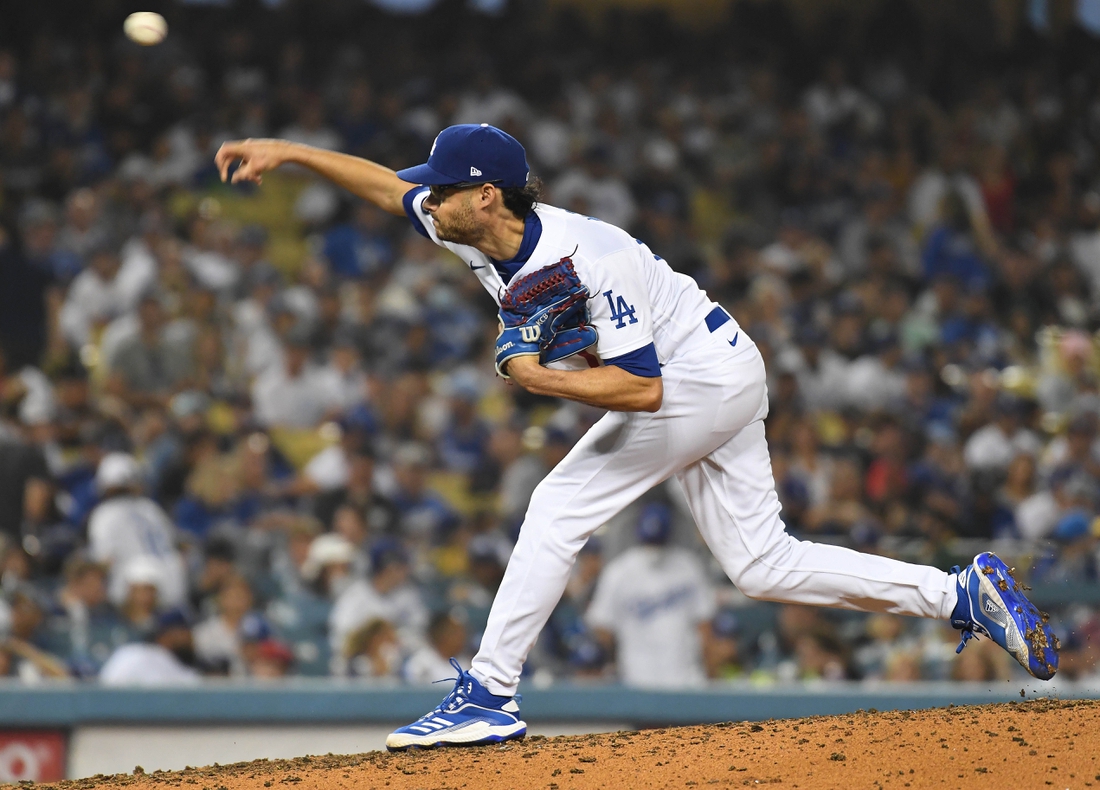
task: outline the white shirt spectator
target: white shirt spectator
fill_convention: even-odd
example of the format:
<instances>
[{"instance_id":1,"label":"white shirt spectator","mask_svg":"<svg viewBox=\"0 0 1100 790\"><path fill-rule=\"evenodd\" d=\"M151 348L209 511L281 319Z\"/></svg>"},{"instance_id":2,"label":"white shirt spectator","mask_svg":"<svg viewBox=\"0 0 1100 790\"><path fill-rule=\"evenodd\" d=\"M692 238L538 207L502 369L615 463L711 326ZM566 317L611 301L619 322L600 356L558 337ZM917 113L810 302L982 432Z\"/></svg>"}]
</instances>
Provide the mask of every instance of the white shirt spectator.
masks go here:
<instances>
[{"instance_id":1,"label":"white shirt spectator","mask_svg":"<svg viewBox=\"0 0 1100 790\"><path fill-rule=\"evenodd\" d=\"M62 332L71 345L80 347L90 342L92 338L92 330L97 323L109 321L122 311L124 304L123 294L118 286L118 277L108 280L91 268L86 268L73 281L59 315L59 321Z\"/></svg>"},{"instance_id":2,"label":"white shirt spectator","mask_svg":"<svg viewBox=\"0 0 1100 790\"><path fill-rule=\"evenodd\" d=\"M116 290L124 310L134 309L143 293L156 283L158 274L158 264L156 258L143 238L137 236L126 242L120 251L121 265L115 279Z\"/></svg>"},{"instance_id":3,"label":"white shirt spectator","mask_svg":"<svg viewBox=\"0 0 1100 790\"><path fill-rule=\"evenodd\" d=\"M529 147L537 161L554 172L564 166L568 161L572 148L573 139L572 131L567 123L557 117L545 116L533 122L528 133Z\"/></svg>"},{"instance_id":4,"label":"white shirt spectator","mask_svg":"<svg viewBox=\"0 0 1100 790\"><path fill-rule=\"evenodd\" d=\"M183 258L186 268L204 288L216 291L226 291L234 287L239 280L240 274L238 265L230 258L215 250L207 250L190 247L185 252Z\"/></svg>"},{"instance_id":5,"label":"white shirt spectator","mask_svg":"<svg viewBox=\"0 0 1100 790\"><path fill-rule=\"evenodd\" d=\"M827 129L848 118L855 117L864 129L874 129L881 120L881 114L876 106L859 91L849 85L832 86L820 83L811 87L805 94L803 105L812 124L819 130Z\"/></svg>"},{"instance_id":6,"label":"white shirt spectator","mask_svg":"<svg viewBox=\"0 0 1100 790\"><path fill-rule=\"evenodd\" d=\"M958 173L949 176L937 167L923 171L910 190L908 201L908 209L910 221L924 232L934 225L940 217L940 206L945 195L951 190L955 190L962 197L971 218L986 217L986 209L980 186L972 176L964 173Z\"/></svg>"},{"instance_id":7,"label":"white shirt spectator","mask_svg":"<svg viewBox=\"0 0 1100 790\"><path fill-rule=\"evenodd\" d=\"M237 631L229 627L223 617L215 615L198 624L193 630L193 638L195 653L202 663L211 665L228 664L231 675L238 677L243 676L245 672L243 657L241 651L241 641Z\"/></svg>"},{"instance_id":8,"label":"white shirt spectator","mask_svg":"<svg viewBox=\"0 0 1100 790\"><path fill-rule=\"evenodd\" d=\"M1018 429L1012 436L1008 436L995 421L979 429L970 437L964 448L964 459L967 466L974 470L988 470L1005 469L1015 455L1023 452L1036 457L1042 448L1041 440L1032 432L1023 428Z\"/></svg>"},{"instance_id":9,"label":"white shirt spectator","mask_svg":"<svg viewBox=\"0 0 1100 790\"><path fill-rule=\"evenodd\" d=\"M891 403L904 397L906 390L906 376L901 372L887 367L877 355L866 355L860 357L847 366L846 380L846 404L868 411L881 411Z\"/></svg>"},{"instance_id":10,"label":"white shirt spectator","mask_svg":"<svg viewBox=\"0 0 1100 790\"><path fill-rule=\"evenodd\" d=\"M1040 477L1047 479L1057 469L1067 463L1071 462L1070 445L1064 434L1053 439L1046 445L1039 459L1038 470ZM1096 438L1090 448L1089 457L1092 462L1100 464L1100 438Z\"/></svg>"},{"instance_id":11,"label":"white shirt spectator","mask_svg":"<svg viewBox=\"0 0 1100 790\"><path fill-rule=\"evenodd\" d=\"M567 209L578 200L583 202L590 215L621 228L628 228L636 216L636 204L628 186L621 180L614 176L596 178L583 169L575 168L568 171L555 181L551 189L554 203Z\"/></svg>"},{"instance_id":12,"label":"white shirt spectator","mask_svg":"<svg viewBox=\"0 0 1100 790\"><path fill-rule=\"evenodd\" d=\"M852 363L842 355L825 347L818 352L817 366L813 369L802 357L800 363L794 366L795 376L798 382L800 391L808 406L816 410L838 409L843 405L847 392L847 376Z\"/></svg>"},{"instance_id":13,"label":"white shirt spectator","mask_svg":"<svg viewBox=\"0 0 1100 790\"><path fill-rule=\"evenodd\" d=\"M1057 501L1051 492L1046 489L1035 493L1023 500L1016 506L1014 514L1017 529L1021 537L1027 540L1037 540L1047 537L1056 525L1060 511Z\"/></svg>"},{"instance_id":14,"label":"white shirt spectator","mask_svg":"<svg viewBox=\"0 0 1100 790\"><path fill-rule=\"evenodd\" d=\"M347 456L340 444L334 444L320 451L309 460L302 471L303 475L323 490L333 490L346 486L349 479L350 471Z\"/></svg>"},{"instance_id":15,"label":"white shirt spectator","mask_svg":"<svg viewBox=\"0 0 1100 790\"><path fill-rule=\"evenodd\" d=\"M407 649L415 649L423 644L423 635L427 624L428 616L417 589L411 585L404 585L384 594L380 593L368 579L358 579L338 596L329 618L330 639L334 655L342 655L348 636L358 628L375 619L382 619L390 622L396 627L403 646Z\"/></svg>"},{"instance_id":16,"label":"white shirt spectator","mask_svg":"<svg viewBox=\"0 0 1100 790\"><path fill-rule=\"evenodd\" d=\"M264 307L254 299L244 299L233 306L234 335L233 346L241 364L249 375L256 375L282 364L284 356L279 338L269 322Z\"/></svg>"},{"instance_id":17,"label":"white shirt spectator","mask_svg":"<svg viewBox=\"0 0 1100 790\"><path fill-rule=\"evenodd\" d=\"M107 325L101 336L100 343L101 364L108 370L112 369L119 350L140 334L140 323L135 311L120 316Z\"/></svg>"},{"instance_id":18,"label":"white shirt spectator","mask_svg":"<svg viewBox=\"0 0 1100 790\"><path fill-rule=\"evenodd\" d=\"M325 392L329 393L341 410L346 410L363 402L366 398L367 375L357 366L344 371L331 360L317 370L317 377L319 385Z\"/></svg>"},{"instance_id":19,"label":"white shirt spectator","mask_svg":"<svg viewBox=\"0 0 1100 790\"><path fill-rule=\"evenodd\" d=\"M522 98L518 94L506 89L497 87L484 91L469 91L461 97L452 120L453 124L483 123L498 126L509 120L525 121L530 113Z\"/></svg>"},{"instance_id":20,"label":"white shirt spectator","mask_svg":"<svg viewBox=\"0 0 1100 790\"><path fill-rule=\"evenodd\" d=\"M147 563L156 563L159 568L158 587L159 603L165 608L184 605L187 593L186 566L176 546L175 527L161 507L151 499L138 496L122 495L107 500L96 507L90 516L88 530L90 555L93 560L107 564L110 569L108 591L110 600L118 606L123 602L127 594L126 566L137 559Z\"/></svg>"},{"instance_id":21,"label":"white shirt spectator","mask_svg":"<svg viewBox=\"0 0 1100 790\"><path fill-rule=\"evenodd\" d=\"M628 685L650 687L686 687L702 685L705 681L699 625L713 618L716 607L714 592L707 581L703 563L686 549L635 546L611 561L600 576L586 619L589 625L609 631L615 635L621 679Z\"/></svg>"},{"instance_id":22,"label":"white shirt spectator","mask_svg":"<svg viewBox=\"0 0 1100 790\"><path fill-rule=\"evenodd\" d=\"M147 687L180 685L193 686L200 684L200 676L194 669L183 664L171 651L157 644L134 643L121 646L114 652L101 669L99 679L102 684L109 686L143 686Z\"/></svg>"},{"instance_id":23,"label":"white shirt spectator","mask_svg":"<svg viewBox=\"0 0 1100 790\"><path fill-rule=\"evenodd\" d=\"M264 425L303 428L311 428L317 425L329 411L341 407L340 392L334 392L319 368L308 365L304 366L300 375L296 377L289 376L285 364L271 367L257 378L251 391L256 415Z\"/></svg>"},{"instance_id":24,"label":"white shirt spectator","mask_svg":"<svg viewBox=\"0 0 1100 790\"><path fill-rule=\"evenodd\" d=\"M26 392L19 404L18 415L21 422L25 425L42 425L48 423L54 416L57 404L54 389L48 377L38 368L31 366L24 366L17 375Z\"/></svg>"}]
</instances>

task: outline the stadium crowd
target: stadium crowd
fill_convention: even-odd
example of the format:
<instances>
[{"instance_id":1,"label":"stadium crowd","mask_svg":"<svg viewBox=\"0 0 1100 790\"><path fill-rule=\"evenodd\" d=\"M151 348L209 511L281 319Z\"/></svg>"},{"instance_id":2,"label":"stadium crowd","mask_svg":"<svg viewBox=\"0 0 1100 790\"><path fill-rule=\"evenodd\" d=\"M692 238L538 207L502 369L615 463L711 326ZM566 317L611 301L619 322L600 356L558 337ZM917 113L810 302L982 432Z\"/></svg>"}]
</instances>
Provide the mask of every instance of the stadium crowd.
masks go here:
<instances>
[{"instance_id":1,"label":"stadium crowd","mask_svg":"<svg viewBox=\"0 0 1100 790\"><path fill-rule=\"evenodd\" d=\"M548 202L626 227L730 310L766 355L771 403L767 427L785 522L794 534L948 566L983 546L998 547L1040 585L1097 585L1100 448L1100 164L1096 40L1072 28L1056 48L1020 19L1006 40L993 17L926 24L903 2L855 26L863 37L843 48L827 23L800 33L778 3L737 5L737 31L675 32L647 17L623 16L605 28L515 4L499 18L449 5L430 16L403 18L329 2L242 7L263 23L252 25L232 9L172 7L170 40L147 50L120 39L118 21L82 4L55 30L23 8L0 47L0 674L32 682L67 676L116 684L331 674L417 684L451 676L448 657L470 660L533 488L600 413L528 394L493 376L494 307L465 268L408 226L299 171L271 173L259 189L221 185L212 155L225 138L273 136L365 156L395 168L422 161L437 131L450 123L494 123L523 141ZM946 625L748 602L710 561L674 488L662 486L592 539L528 666L534 683L563 679L700 682L710 679L1012 679L1021 671L989 642L954 656L956 636ZM1066 677L1095 677L1100 613L1082 603L1056 608ZM936 37L969 46L927 48Z\"/></svg>"}]
</instances>

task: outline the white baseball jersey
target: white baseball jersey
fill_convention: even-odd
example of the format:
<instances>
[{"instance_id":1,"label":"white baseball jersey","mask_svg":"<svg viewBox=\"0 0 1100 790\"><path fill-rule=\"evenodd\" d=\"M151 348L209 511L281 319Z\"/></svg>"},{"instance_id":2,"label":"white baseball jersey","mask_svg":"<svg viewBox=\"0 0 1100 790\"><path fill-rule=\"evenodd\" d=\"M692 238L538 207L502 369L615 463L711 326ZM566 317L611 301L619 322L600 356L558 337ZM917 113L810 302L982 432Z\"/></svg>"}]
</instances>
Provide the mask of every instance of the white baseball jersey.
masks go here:
<instances>
[{"instance_id":1,"label":"white baseball jersey","mask_svg":"<svg viewBox=\"0 0 1100 790\"><path fill-rule=\"evenodd\" d=\"M539 204L528 216L521 249L513 261L494 262L474 248L440 241L422 203L428 189L412 188L404 198L405 211L422 234L461 256L498 304L506 282L569 256L582 283L588 287L591 322L599 334L597 350L602 361L639 375L663 377L663 403L657 412L607 412L533 491L518 540L496 596L471 671L493 695L514 695L525 659L562 594L578 552L593 532L654 486L676 476L703 537L731 580L748 596L769 600L948 619L956 602L955 579L941 570L794 539L784 531L763 424L768 408L765 370L759 349L725 310L713 303L691 278L678 274L640 242L607 223ZM692 681L689 676L668 681L675 684Z\"/></svg>"},{"instance_id":2,"label":"white baseball jersey","mask_svg":"<svg viewBox=\"0 0 1100 790\"><path fill-rule=\"evenodd\" d=\"M108 589L110 600L119 606L127 596L126 568L129 562L138 558L147 558L156 563L160 571L157 585L159 604L163 607L181 606L185 601L187 593L186 565L176 546L175 527L161 507L150 498L133 496L118 496L99 504L91 513L88 526L89 550L93 560L110 566Z\"/></svg>"},{"instance_id":3,"label":"white baseball jersey","mask_svg":"<svg viewBox=\"0 0 1100 790\"><path fill-rule=\"evenodd\" d=\"M468 265L498 305L507 284L503 271L511 281L569 256L581 281L588 289L591 324L598 332L597 353L604 362L623 360L628 370L654 376L660 374L656 364L665 364L715 306L691 277L678 273L640 241L613 225L551 206L537 203L516 261L495 262L473 247L439 240L431 217L422 207L429 190L422 188L410 191L405 198L406 210L418 229L436 243L454 252ZM564 361L564 366L585 366L584 360L574 357ZM653 345L655 353L647 367L647 347ZM636 359L628 356L637 351Z\"/></svg>"},{"instance_id":4,"label":"white baseball jersey","mask_svg":"<svg viewBox=\"0 0 1100 790\"><path fill-rule=\"evenodd\" d=\"M705 681L699 625L713 617L716 609L715 597L700 559L686 549L670 547L636 546L619 555L606 566L599 579L592 602L585 617L589 625L609 631L615 635L620 676L624 683L636 686L672 688L702 685Z\"/></svg>"}]
</instances>

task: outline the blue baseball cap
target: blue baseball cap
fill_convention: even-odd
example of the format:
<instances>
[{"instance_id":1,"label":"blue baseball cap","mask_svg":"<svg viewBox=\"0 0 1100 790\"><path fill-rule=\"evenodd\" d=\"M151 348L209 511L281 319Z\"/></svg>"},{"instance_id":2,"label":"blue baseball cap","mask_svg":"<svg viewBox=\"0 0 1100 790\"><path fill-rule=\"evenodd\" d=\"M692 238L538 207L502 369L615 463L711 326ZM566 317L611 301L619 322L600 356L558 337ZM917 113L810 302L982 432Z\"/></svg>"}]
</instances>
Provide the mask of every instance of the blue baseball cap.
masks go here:
<instances>
[{"instance_id":1,"label":"blue baseball cap","mask_svg":"<svg viewBox=\"0 0 1100 790\"><path fill-rule=\"evenodd\" d=\"M438 134L432 147L427 163L398 171L397 176L406 182L431 186L443 186L462 183L477 183L494 182L506 187L525 187L530 171L523 146L515 138L503 131L487 124L462 124L448 127Z\"/></svg>"},{"instance_id":2,"label":"blue baseball cap","mask_svg":"<svg viewBox=\"0 0 1100 790\"><path fill-rule=\"evenodd\" d=\"M381 537L370 546L369 554L372 573L378 573L393 564L410 564L410 558L408 552L402 543L393 537Z\"/></svg>"}]
</instances>

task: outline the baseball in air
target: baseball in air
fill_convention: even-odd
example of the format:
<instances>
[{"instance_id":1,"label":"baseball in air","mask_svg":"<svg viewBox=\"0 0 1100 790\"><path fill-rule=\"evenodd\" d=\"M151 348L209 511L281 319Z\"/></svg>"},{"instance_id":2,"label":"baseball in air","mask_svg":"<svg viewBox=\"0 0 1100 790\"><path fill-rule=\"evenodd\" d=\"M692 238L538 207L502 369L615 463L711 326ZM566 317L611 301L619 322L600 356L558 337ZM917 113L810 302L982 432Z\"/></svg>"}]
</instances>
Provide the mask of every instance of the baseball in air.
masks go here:
<instances>
[{"instance_id":1,"label":"baseball in air","mask_svg":"<svg viewBox=\"0 0 1100 790\"><path fill-rule=\"evenodd\" d=\"M145 46L150 46L158 44L166 37L168 28L166 20L160 14L153 12L136 12L129 15L125 20L123 28L127 37L138 44Z\"/></svg>"}]
</instances>

